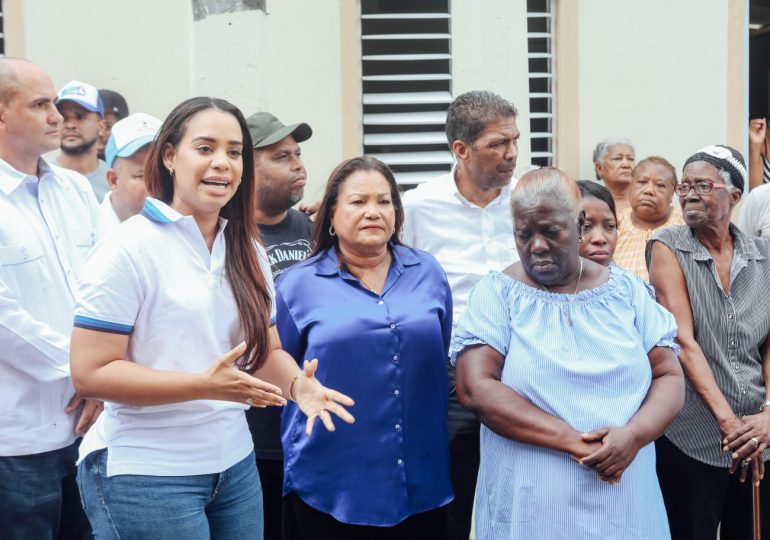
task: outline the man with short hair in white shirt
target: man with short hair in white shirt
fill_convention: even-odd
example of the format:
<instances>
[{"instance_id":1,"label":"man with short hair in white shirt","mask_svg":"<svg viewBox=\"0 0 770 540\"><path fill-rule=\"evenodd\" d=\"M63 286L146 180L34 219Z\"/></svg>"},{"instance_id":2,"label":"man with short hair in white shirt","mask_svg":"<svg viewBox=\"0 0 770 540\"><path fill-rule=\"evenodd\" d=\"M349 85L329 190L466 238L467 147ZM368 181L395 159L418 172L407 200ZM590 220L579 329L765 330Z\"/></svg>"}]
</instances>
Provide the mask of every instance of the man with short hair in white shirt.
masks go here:
<instances>
[{"instance_id":1,"label":"man with short hair in white shirt","mask_svg":"<svg viewBox=\"0 0 770 540\"><path fill-rule=\"evenodd\" d=\"M94 241L98 207L88 180L78 173L53 166L40 156L58 147L62 118L55 105L56 94L49 76L37 66L23 59L0 59L0 233L0 378L3 388L0 394L0 530L6 539L51 538L91 538L91 530L80 504L75 478L78 433L84 433L101 410L99 401L81 400L74 392L69 369L69 347L79 270Z\"/></svg>"},{"instance_id":2,"label":"man with short hair in white shirt","mask_svg":"<svg viewBox=\"0 0 770 540\"><path fill-rule=\"evenodd\" d=\"M489 91L472 91L457 97L447 110L446 135L456 163L451 172L428 181L405 193L403 199L405 218L403 240L407 245L430 252L445 270L453 295L453 324L456 325L466 305L470 289L491 270L501 271L518 260L514 237L510 203L511 183L518 153L517 147L519 131L516 125L517 109L507 100ZM450 472L456 499L448 506L449 538L466 540L469 536L474 494L479 462L479 423L472 413L461 408L454 390L454 369L448 364L450 387L448 423L450 451Z\"/></svg>"},{"instance_id":3,"label":"man with short hair in white shirt","mask_svg":"<svg viewBox=\"0 0 770 540\"><path fill-rule=\"evenodd\" d=\"M110 168L107 172L107 180L110 190L106 195L100 206L99 233L100 238L120 223L141 212L145 202L147 191L144 180L144 166L150 143L154 140L162 123L159 119L144 113L135 113L115 123L105 147L105 160Z\"/></svg>"}]
</instances>

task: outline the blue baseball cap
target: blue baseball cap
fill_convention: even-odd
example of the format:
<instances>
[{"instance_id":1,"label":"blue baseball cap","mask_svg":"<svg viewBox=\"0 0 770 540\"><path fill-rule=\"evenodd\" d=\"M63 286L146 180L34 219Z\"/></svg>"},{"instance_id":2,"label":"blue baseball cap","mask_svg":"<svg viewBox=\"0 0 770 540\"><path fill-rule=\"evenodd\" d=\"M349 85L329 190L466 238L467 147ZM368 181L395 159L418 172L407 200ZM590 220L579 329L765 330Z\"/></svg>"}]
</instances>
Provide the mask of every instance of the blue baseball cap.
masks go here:
<instances>
[{"instance_id":1,"label":"blue baseball cap","mask_svg":"<svg viewBox=\"0 0 770 540\"><path fill-rule=\"evenodd\" d=\"M117 157L129 157L154 140L162 124L160 120L148 114L142 113L135 113L115 123L112 128L110 136L105 146L105 159L108 166L112 167Z\"/></svg>"},{"instance_id":2,"label":"blue baseball cap","mask_svg":"<svg viewBox=\"0 0 770 540\"><path fill-rule=\"evenodd\" d=\"M56 104L66 101L71 101L81 106L89 111L98 113L103 119L104 115L104 109L103 102L97 89L93 86L76 80L72 80L62 87L57 94Z\"/></svg>"}]
</instances>

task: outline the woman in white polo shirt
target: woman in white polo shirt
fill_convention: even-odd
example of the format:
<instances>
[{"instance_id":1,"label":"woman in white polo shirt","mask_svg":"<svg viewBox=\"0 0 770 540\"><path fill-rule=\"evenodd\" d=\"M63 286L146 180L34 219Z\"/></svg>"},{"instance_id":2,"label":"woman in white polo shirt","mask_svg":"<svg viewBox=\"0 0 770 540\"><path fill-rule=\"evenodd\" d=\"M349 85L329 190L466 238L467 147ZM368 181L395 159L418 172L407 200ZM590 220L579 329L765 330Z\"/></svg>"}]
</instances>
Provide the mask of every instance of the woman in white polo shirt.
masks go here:
<instances>
[{"instance_id":1,"label":"woman in white polo shirt","mask_svg":"<svg viewBox=\"0 0 770 540\"><path fill-rule=\"evenodd\" d=\"M352 405L350 398L321 386L314 376L316 362L306 363L304 373L282 349L274 326L273 289L269 265L259 244L254 212L253 159L250 136L242 113L228 102L211 98L192 98L175 107L162 126L145 164L145 177L150 195L142 213L126 221L94 250L82 275L71 347L71 371L78 394L106 401L104 413L82 441L78 478L82 501L97 538L262 538L262 502L252 443L243 411L250 406L279 406L293 398L308 416L307 428L310 432L317 417L332 431L331 411L350 423L354 420L340 404Z\"/></svg>"}]
</instances>

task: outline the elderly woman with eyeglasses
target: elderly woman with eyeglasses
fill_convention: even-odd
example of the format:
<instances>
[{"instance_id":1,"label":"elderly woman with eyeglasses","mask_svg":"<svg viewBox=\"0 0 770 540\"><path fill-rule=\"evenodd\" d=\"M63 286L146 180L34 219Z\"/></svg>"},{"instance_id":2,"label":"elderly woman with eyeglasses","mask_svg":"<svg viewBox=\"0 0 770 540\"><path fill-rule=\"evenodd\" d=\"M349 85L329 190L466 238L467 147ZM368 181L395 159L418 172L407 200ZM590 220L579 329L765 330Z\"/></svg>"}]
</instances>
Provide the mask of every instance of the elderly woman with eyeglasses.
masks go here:
<instances>
[{"instance_id":1,"label":"elderly woman with eyeglasses","mask_svg":"<svg viewBox=\"0 0 770 540\"><path fill-rule=\"evenodd\" d=\"M770 311L767 300L770 287L770 243L746 235L729 222L733 209L739 201L748 176L742 155L728 146L707 146L686 160L681 181L676 187L686 224L658 231L646 248L651 281L660 302L673 313L677 321L677 339L681 347L681 360L687 383L684 407L657 443L659 477L674 539L716 538L718 526L721 540L752 538L751 486L745 482L750 470L755 484L762 478L770 440L770 352L766 346L770 329ZM763 482L760 515L767 525L770 521L770 492Z\"/></svg>"}]
</instances>

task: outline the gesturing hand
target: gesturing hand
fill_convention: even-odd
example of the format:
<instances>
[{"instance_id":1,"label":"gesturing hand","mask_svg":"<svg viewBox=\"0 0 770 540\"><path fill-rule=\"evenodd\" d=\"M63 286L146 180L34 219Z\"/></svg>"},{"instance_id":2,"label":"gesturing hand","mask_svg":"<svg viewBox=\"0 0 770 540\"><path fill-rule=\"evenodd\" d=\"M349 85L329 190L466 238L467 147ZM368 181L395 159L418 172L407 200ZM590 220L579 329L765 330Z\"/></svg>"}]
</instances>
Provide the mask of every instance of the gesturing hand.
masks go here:
<instances>
[{"instance_id":1,"label":"gesturing hand","mask_svg":"<svg viewBox=\"0 0 770 540\"><path fill-rule=\"evenodd\" d=\"M334 431L335 427L331 418L330 412L335 414L344 421L350 424L354 422L354 418L345 408L340 405L353 406L354 402L350 397L334 390L324 387L315 377L318 362L317 358L312 360L304 362L303 374L296 379L293 386L296 401L301 411L307 415L306 434L310 436L317 418L320 418L328 431Z\"/></svg>"},{"instance_id":2,"label":"gesturing hand","mask_svg":"<svg viewBox=\"0 0 770 540\"><path fill-rule=\"evenodd\" d=\"M246 344L242 343L233 349L219 357L203 375L204 385L204 399L210 399L236 402L257 407L276 406L282 406L286 404L286 400L282 397L280 388L248 374L234 367L234 363L245 352Z\"/></svg>"},{"instance_id":3,"label":"gesturing hand","mask_svg":"<svg viewBox=\"0 0 770 540\"><path fill-rule=\"evenodd\" d=\"M621 476L636 456L640 448L640 444L633 430L627 426L597 429L591 432L582 434L583 440L587 442L601 442L602 446L594 453L581 459L580 463L599 471L599 480L606 481L613 484L619 483Z\"/></svg>"}]
</instances>

